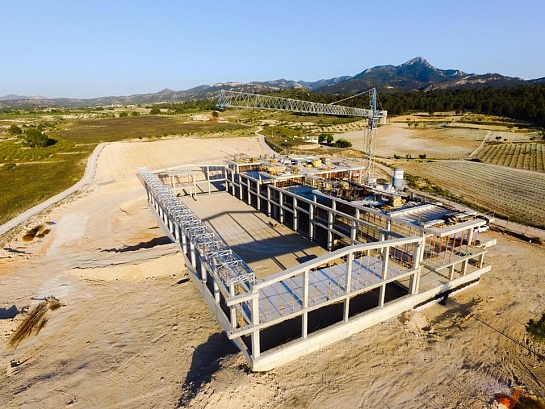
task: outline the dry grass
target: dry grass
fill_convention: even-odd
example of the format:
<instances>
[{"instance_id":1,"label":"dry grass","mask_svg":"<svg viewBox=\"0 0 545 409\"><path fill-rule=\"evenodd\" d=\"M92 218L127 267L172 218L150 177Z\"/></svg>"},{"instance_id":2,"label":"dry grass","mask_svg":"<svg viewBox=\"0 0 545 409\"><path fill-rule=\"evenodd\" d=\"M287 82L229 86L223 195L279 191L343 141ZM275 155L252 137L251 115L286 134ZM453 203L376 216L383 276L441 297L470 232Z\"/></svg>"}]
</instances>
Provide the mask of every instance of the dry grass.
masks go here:
<instances>
[{"instance_id":1,"label":"dry grass","mask_svg":"<svg viewBox=\"0 0 545 409\"><path fill-rule=\"evenodd\" d=\"M46 324L49 318L47 317L49 311L53 311L60 308L62 305L59 300L54 297L46 297L43 301L38 304L28 315L10 337L7 344L8 348L16 349L19 344L32 335L37 335Z\"/></svg>"}]
</instances>

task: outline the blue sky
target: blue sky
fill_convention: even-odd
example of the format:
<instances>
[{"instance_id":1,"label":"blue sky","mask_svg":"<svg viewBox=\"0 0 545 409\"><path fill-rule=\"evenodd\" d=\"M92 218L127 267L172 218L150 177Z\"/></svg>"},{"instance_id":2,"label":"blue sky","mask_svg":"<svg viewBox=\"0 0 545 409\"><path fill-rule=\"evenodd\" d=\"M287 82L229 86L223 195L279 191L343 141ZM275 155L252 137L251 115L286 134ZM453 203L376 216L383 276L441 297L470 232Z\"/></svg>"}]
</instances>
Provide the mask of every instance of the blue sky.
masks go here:
<instances>
[{"instance_id":1,"label":"blue sky","mask_svg":"<svg viewBox=\"0 0 545 409\"><path fill-rule=\"evenodd\" d=\"M83 98L156 92L166 88L184 90L200 85L231 81L249 82L283 78L311 81L345 75L353 75L376 65L398 65L419 55L436 67L480 74L491 72L528 79L545 77L544 27L545 1L465 0L452 1L428 0L369 1L365 0L308 1L262 0L150 1L88 0L84 2L69 0L0 0L2 27L0 74L0 96L9 94Z\"/></svg>"}]
</instances>

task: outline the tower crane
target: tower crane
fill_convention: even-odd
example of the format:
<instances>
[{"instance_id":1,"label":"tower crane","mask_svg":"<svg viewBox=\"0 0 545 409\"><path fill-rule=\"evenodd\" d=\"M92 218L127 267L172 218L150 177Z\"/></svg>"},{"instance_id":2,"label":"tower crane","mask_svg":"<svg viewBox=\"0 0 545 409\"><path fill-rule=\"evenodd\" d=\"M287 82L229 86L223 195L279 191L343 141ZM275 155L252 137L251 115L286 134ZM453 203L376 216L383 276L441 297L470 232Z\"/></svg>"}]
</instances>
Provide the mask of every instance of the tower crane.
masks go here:
<instances>
[{"instance_id":1,"label":"tower crane","mask_svg":"<svg viewBox=\"0 0 545 409\"><path fill-rule=\"evenodd\" d=\"M221 90L216 106L221 109L228 108L244 108L276 110L303 113L320 114L340 116L344 116L363 117L368 119L368 125L364 133L363 144L363 151L366 157L365 162L365 183L372 186L375 182L374 179L374 166L376 139L376 130L379 119L387 117L385 111L377 111L377 97L376 88L371 89L342 100L338 102L364 94L368 94L369 98L369 109L350 107L339 105L335 103L328 104L270 96L232 91L225 90Z\"/></svg>"}]
</instances>

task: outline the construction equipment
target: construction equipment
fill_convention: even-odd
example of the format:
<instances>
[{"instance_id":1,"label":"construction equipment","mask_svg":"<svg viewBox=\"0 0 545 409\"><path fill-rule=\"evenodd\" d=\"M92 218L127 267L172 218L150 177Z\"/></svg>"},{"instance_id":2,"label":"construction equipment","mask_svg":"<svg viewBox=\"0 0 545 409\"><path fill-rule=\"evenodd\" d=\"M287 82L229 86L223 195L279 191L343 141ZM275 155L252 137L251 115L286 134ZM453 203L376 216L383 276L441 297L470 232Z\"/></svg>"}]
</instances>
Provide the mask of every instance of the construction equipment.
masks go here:
<instances>
[{"instance_id":1,"label":"construction equipment","mask_svg":"<svg viewBox=\"0 0 545 409\"><path fill-rule=\"evenodd\" d=\"M216 106L221 109L228 108L245 108L275 110L304 113L344 116L364 117L368 119L368 126L364 132L363 145L363 151L366 155L365 170L365 184L372 186L377 182L374 178L374 166L376 139L376 130L379 119L387 117L385 111L377 111L377 97L376 88L371 89L336 102L339 102L365 94L369 95L369 109L357 108L333 104L328 104L263 95L231 91L221 90Z\"/></svg>"}]
</instances>

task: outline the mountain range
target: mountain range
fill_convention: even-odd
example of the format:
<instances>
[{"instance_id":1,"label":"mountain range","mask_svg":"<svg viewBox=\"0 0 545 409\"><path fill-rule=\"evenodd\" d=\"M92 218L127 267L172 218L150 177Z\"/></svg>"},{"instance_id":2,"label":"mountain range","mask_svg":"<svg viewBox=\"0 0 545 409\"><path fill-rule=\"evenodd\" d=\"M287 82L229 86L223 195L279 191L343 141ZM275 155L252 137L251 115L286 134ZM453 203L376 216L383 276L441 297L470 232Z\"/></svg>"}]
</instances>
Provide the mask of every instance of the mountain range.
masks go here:
<instances>
[{"instance_id":1,"label":"mountain range","mask_svg":"<svg viewBox=\"0 0 545 409\"><path fill-rule=\"evenodd\" d=\"M545 84L545 77L531 80L525 80L521 78L504 76L496 73L480 74L472 74L452 69L445 70L434 67L423 58L416 57L398 66L390 65L382 65L367 69L354 76L343 76L311 82L305 81L295 81L283 79L268 81L243 83L237 82L217 83L213 85L203 85L181 91L167 89L154 93L125 96L111 96L89 99L30 97L11 95L0 97L0 107L49 106L78 107L116 105L147 104L166 102L181 102L194 99L216 98L221 89L250 93L275 91L294 88L303 88L313 92L332 94L351 94L375 87L378 92L390 92L415 90L424 92L432 90L443 89L472 88L513 86L539 84Z\"/></svg>"}]
</instances>

